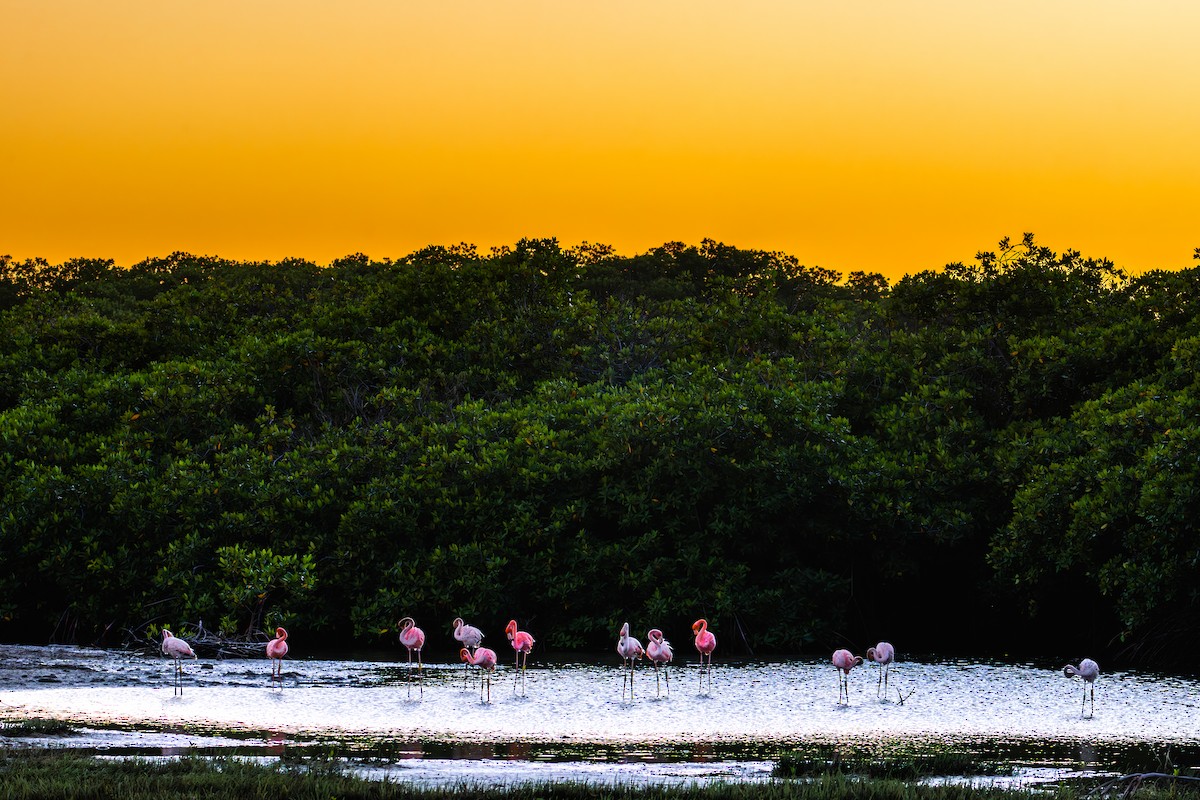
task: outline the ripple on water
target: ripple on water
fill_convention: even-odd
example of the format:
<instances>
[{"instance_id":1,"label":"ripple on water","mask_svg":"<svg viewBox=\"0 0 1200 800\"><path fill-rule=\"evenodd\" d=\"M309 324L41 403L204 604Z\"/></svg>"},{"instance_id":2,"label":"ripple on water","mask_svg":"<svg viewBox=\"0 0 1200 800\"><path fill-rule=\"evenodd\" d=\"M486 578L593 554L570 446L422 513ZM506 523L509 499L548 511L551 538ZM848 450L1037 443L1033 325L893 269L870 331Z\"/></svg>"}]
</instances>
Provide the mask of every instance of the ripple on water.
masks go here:
<instances>
[{"instance_id":1,"label":"ripple on water","mask_svg":"<svg viewBox=\"0 0 1200 800\"><path fill-rule=\"evenodd\" d=\"M672 669L669 695L646 668L635 673L634 699L622 698L622 674L616 663L540 665L527 671L523 696L513 668L500 665L492 681L492 703L480 703L480 684L456 663L429 663L418 673L403 662L288 659L283 690L270 688L267 659L187 662L183 696L171 691L171 663L162 657L74 648L0 647L0 714L9 719L39 715L125 729L125 737L179 729L198 748L220 733L239 741L262 734L262 748L324 739L413 745L394 759L501 761L541 764L722 764L773 758L780 750L809 744L910 742L982 747L1049 767L1095 762L1131 748L1200 745L1199 683L1189 678L1122 672L1104 674L1096 684L1095 717L1081 718L1082 685L1056 670L1029 664L950 661L900 661L891 669L891 697L877 698L877 673L868 666L851 673L851 705L838 705L836 672L824 659L794 659L716 664L711 691L699 692L699 669L688 663ZM1029 759L1029 743L1051 743L1060 749ZM458 749L439 754L441 745Z\"/></svg>"}]
</instances>

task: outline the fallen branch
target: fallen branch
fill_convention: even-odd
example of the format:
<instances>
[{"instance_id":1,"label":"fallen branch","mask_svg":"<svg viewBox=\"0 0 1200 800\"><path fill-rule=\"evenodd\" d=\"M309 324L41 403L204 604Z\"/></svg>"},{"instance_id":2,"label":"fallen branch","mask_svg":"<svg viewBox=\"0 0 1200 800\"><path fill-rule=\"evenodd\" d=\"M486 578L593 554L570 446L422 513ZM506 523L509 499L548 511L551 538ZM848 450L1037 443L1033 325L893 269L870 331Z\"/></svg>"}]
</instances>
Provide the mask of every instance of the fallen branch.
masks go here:
<instances>
[{"instance_id":1,"label":"fallen branch","mask_svg":"<svg viewBox=\"0 0 1200 800\"><path fill-rule=\"evenodd\" d=\"M1164 781L1172 783L1181 783L1200 784L1200 777L1154 772L1134 773L1114 778L1092 789L1086 796L1090 797L1095 796L1105 798L1112 797L1119 791L1119 798L1129 798L1147 781Z\"/></svg>"},{"instance_id":2,"label":"fallen branch","mask_svg":"<svg viewBox=\"0 0 1200 800\"><path fill-rule=\"evenodd\" d=\"M188 642L199 657L209 659L261 657L265 655L265 645L269 638L262 634L253 634L235 637L227 637L215 634L204 628L202 620L198 625L185 624L178 632L179 637ZM159 651L160 645L159 640L138 636L136 631L126 629L129 641L125 648L152 655ZM188 628L195 632L189 634Z\"/></svg>"}]
</instances>

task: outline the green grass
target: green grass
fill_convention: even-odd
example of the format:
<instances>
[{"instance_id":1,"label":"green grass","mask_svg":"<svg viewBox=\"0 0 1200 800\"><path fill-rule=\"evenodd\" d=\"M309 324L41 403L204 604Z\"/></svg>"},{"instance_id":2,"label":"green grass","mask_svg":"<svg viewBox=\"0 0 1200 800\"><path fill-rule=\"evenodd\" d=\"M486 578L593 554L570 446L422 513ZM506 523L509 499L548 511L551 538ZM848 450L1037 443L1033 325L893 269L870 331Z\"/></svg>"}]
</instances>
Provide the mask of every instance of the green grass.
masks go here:
<instances>
[{"instance_id":1,"label":"green grass","mask_svg":"<svg viewBox=\"0 0 1200 800\"><path fill-rule=\"evenodd\" d=\"M0 723L0 736L9 737L24 737L57 736L67 735L74 732L74 728L68 723L64 721L51 719L27 719L19 721Z\"/></svg>"},{"instance_id":2,"label":"green grass","mask_svg":"<svg viewBox=\"0 0 1200 800\"><path fill-rule=\"evenodd\" d=\"M1025 800L1036 797L1053 800L1078 800L1083 796L1069 787L1036 793L1026 790L977 789L966 786L922 786L894 779L860 779L841 774L828 774L801 781L780 781L767 784L722 784L705 787L659 787L641 788L571 784L522 785L501 789L465 786L439 789L425 789L354 778L322 759L302 764L263 766L227 759L186 758L168 761L128 760L99 760L83 756L42 751L0 750L0 800L112 800L167 800L201 798L208 800L305 800L309 798L338 798L344 800L453 800L480 797L495 800L779 800ZM1151 789L1138 797L1151 800L1182 797L1178 794Z\"/></svg>"},{"instance_id":3,"label":"green grass","mask_svg":"<svg viewBox=\"0 0 1200 800\"><path fill-rule=\"evenodd\" d=\"M815 751L786 753L780 757L773 772L774 777L788 778L843 774L873 778L907 780L930 776L982 776L1011 775L1014 767L999 762L983 759L973 753L949 750L918 753L894 752L882 753L830 747Z\"/></svg>"},{"instance_id":4,"label":"green grass","mask_svg":"<svg viewBox=\"0 0 1200 800\"><path fill-rule=\"evenodd\" d=\"M345 800L464 800L477 797L492 800L1035 800L1089 800L1087 785L1029 789L977 788L965 785L926 786L893 777L877 778L826 772L801 780L782 780L769 783L736 783L694 787L654 787L600 786L576 784L522 784L507 788L462 785L450 788L423 788L355 778L342 771L340 758L319 756L266 766L230 759L183 758L176 760L101 760L82 755L41 750L0 749L0 800L192 800L304 800L322 798ZM1195 800L1200 794L1179 786L1145 786L1136 793L1137 800Z\"/></svg>"}]
</instances>

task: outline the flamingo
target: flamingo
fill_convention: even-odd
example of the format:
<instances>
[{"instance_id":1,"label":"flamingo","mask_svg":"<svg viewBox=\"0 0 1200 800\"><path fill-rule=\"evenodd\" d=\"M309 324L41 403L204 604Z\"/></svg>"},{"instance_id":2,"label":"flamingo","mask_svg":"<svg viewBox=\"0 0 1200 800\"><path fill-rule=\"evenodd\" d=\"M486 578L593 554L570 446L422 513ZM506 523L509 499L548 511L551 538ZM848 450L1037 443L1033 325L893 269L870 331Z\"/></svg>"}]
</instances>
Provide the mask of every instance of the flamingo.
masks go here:
<instances>
[{"instance_id":1,"label":"flamingo","mask_svg":"<svg viewBox=\"0 0 1200 800\"><path fill-rule=\"evenodd\" d=\"M487 686L487 702L490 703L490 686L491 676L495 669L497 661L497 656L494 650L479 646L473 653L464 647L460 651L460 657L463 662L480 668L483 672L481 676L481 702L485 702L483 690L485 679Z\"/></svg>"},{"instance_id":2,"label":"flamingo","mask_svg":"<svg viewBox=\"0 0 1200 800\"><path fill-rule=\"evenodd\" d=\"M846 705L849 705L848 677L851 669L862 664L864 659L855 656L848 650L840 649L833 652L832 662L839 672L839 705L844 695Z\"/></svg>"},{"instance_id":3,"label":"flamingo","mask_svg":"<svg viewBox=\"0 0 1200 800\"><path fill-rule=\"evenodd\" d=\"M673 651L669 642L665 640L662 632L658 629L650 629L647 634L648 642L645 651L648 658L654 666L656 674L656 697L659 689L659 668L661 664L666 678L667 692L669 697L669 671L665 668L673 658Z\"/></svg>"},{"instance_id":4,"label":"flamingo","mask_svg":"<svg viewBox=\"0 0 1200 800\"><path fill-rule=\"evenodd\" d=\"M891 664L894 660L895 654L893 646L887 642L881 641L875 647L867 649L866 658L878 664L880 672L877 687L877 696L881 695L886 698L887 692L887 682Z\"/></svg>"},{"instance_id":5,"label":"flamingo","mask_svg":"<svg viewBox=\"0 0 1200 800\"><path fill-rule=\"evenodd\" d=\"M709 679L709 687L711 691L711 662L712 654L716 647L717 643L715 635L708 631L708 622L703 618L696 621L692 627L695 636L694 643L696 648L700 655L700 665L701 669L700 678L702 692L704 676L707 672ZM707 656L707 669L705 666Z\"/></svg>"},{"instance_id":6,"label":"flamingo","mask_svg":"<svg viewBox=\"0 0 1200 800\"><path fill-rule=\"evenodd\" d=\"M421 660L421 652L425 639L425 634L421 629L415 626L415 621L410 617L405 617L396 623L400 627L399 640L408 650L409 670L410 679L408 693L411 698L411 684L412 652L416 650L418 662L418 679L421 693L423 697L423 676Z\"/></svg>"},{"instance_id":7,"label":"flamingo","mask_svg":"<svg viewBox=\"0 0 1200 800\"><path fill-rule=\"evenodd\" d=\"M174 661L175 669L174 693L182 695L182 668L180 659L189 657L193 659L197 657L190 645L182 639L174 636L170 630L163 628L162 633L162 642L161 649L164 654L171 657Z\"/></svg>"},{"instance_id":8,"label":"flamingo","mask_svg":"<svg viewBox=\"0 0 1200 800\"><path fill-rule=\"evenodd\" d=\"M1094 715L1094 683L1100 672L1097 662L1088 658L1084 658L1077 667L1069 664L1062 668L1065 676L1070 677L1078 675L1084 682L1083 704L1081 704L1081 716L1083 716L1083 709L1087 702L1090 686L1091 702L1091 716Z\"/></svg>"},{"instance_id":9,"label":"flamingo","mask_svg":"<svg viewBox=\"0 0 1200 800\"><path fill-rule=\"evenodd\" d=\"M630 699L633 700L633 672L635 660L642 657L645 653L641 644L636 638L629 635L630 626L626 621L621 628L617 645L617 652L622 658L623 682L622 699L624 699L625 678L624 669L628 664L628 679Z\"/></svg>"},{"instance_id":10,"label":"flamingo","mask_svg":"<svg viewBox=\"0 0 1200 800\"><path fill-rule=\"evenodd\" d=\"M518 626L515 618L507 624L505 632L514 650L514 669L516 669L519 660L522 689L524 695L525 671L528 656L536 640L527 632L518 630ZM514 674L514 693L516 689L516 678Z\"/></svg>"},{"instance_id":11,"label":"flamingo","mask_svg":"<svg viewBox=\"0 0 1200 800\"><path fill-rule=\"evenodd\" d=\"M282 659L287 655L289 648L287 643L288 633L283 627L277 627L275 631L275 638L268 642L266 646L266 655L272 662L272 682L278 682L279 688L282 689Z\"/></svg>"},{"instance_id":12,"label":"flamingo","mask_svg":"<svg viewBox=\"0 0 1200 800\"><path fill-rule=\"evenodd\" d=\"M460 617L454 620L452 624L454 628L453 637L465 647L473 651L481 645L483 634L479 628L464 623L463 619ZM464 664L464 689L466 688L468 664Z\"/></svg>"}]
</instances>

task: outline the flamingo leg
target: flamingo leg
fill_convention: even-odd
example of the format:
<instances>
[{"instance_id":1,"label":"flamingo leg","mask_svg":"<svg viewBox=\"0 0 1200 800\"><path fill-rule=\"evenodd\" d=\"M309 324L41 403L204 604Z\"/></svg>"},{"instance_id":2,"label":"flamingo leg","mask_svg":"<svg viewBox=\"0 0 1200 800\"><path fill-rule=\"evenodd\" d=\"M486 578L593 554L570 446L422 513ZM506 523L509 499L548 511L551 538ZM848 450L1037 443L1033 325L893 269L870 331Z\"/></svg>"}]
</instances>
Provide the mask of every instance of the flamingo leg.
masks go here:
<instances>
[{"instance_id":1,"label":"flamingo leg","mask_svg":"<svg viewBox=\"0 0 1200 800\"><path fill-rule=\"evenodd\" d=\"M668 698L670 694L669 679L669 671L668 667L664 664L663 671L664 678L666 685L667 692Z\"/></svg>"},{"instance_id":2,"label":"flamingo leg","mask_svg":"<svg viewBox=\"0 0 1200 800\"><path fill-rule=\"evenodd\" d=\"M661 687L658 661L654 662L654 667L656 675L656 697L661 696Z\"/></svg>"},{"instance_id":3,"label":"flamingo leg","mask_svg":"<svg viewBox=\"0 0 1200 800\"><path fill-rule=\"evenodd\" d=\"M522 654L521 673L521 684L522 696L525 696L526 692L526 670L528 653L526 652Z\"/></svg>"}]
</instances>

